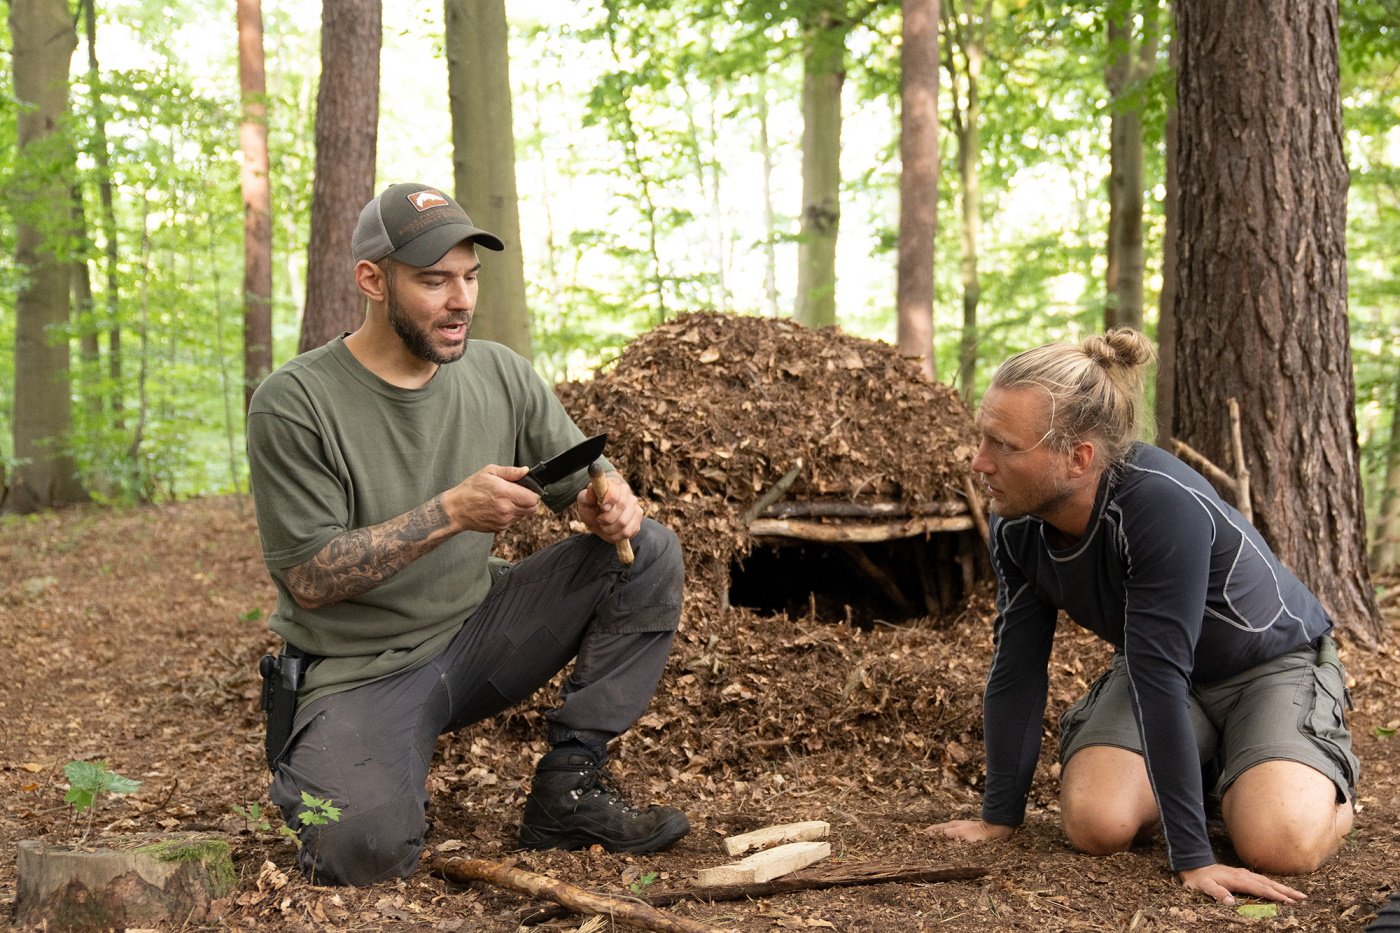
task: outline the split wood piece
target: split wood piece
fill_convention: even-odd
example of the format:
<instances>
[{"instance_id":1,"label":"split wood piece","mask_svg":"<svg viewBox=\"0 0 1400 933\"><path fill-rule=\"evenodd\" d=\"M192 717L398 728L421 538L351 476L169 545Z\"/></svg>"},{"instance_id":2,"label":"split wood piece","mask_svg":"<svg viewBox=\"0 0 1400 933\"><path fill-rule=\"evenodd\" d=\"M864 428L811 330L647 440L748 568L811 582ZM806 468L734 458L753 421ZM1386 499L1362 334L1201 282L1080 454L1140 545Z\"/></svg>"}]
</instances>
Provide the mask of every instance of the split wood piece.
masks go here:
<instances>
[{"instance_id":1,"label":"split wood piece","mask_svg":"<svg viewBox=\"0 0 1400 933\"><path fill-rule=\"evenodd\" d=\"M604 472L600 463L596 461L588 466L588 473L595 497L600 506L608 490L608 485ZM634 560L634 553L629 541L625 539L616 543L615 548L620 562L624 565L630 565Z\"/></svg>"},{"instance_id":2,"label":"split wood piece","mask_svg":"<svg viewBox=\"0 0 1400 933\"><path fill-rule=\"evenodd\" d=\"M572 913L604 915L619 924L660 933L719 933L719 928L664 912L645 902L598 894L572 884L510 866L481 859L454 857L438 857L431 862L430 869L434 874L454 882L485 881L516 892L552 900Z\"/></svg>"},{"instance_id":3,"label":"split wood piece","mask_svg":"<svg viewBox=\"0 0 1400 933\"><path fill-rule=\"evenodd\" d=\"M989 870L980 866L923 866L887 861L831 864L800 871L762 883L684 889L647 895L642 898L646 903L660 907L686 900L718 902L773 896L801 891L890 883L917 884L972 880L985 876ZM532 926L566 915L568 910L557 906L547 906L533 909L519 917L520 926Z\"/></svg>"},{"instance_id":4,"label":"split wood piece","mask_svg":"<svg viewBox=\"0 0 1400 933\"><path fill-rule=\"evenodd\" d=\"M829 835L830 825L828 821L812 820L769 826L749 832L728 837L723 840L723 846L727 855L731 857L739 856L752 849L761 849L775 844L819 840Z\"/></svg>"},{"instance_id":5,"label":"split wood piece","mask_svg":"<svg viewBox=\"0 0 1400 933\"><path fill-rule=\"evenodd\" d=\"M1250 476L1243 452L1240 408L1236 398L1231 397L1227 400L1229 412L1234 464L1235 468L1236 498L1236 506L1248 522L1253 523L1250 481Z\"/></svg>"},{"instance_id":6,"label":"split wood piece","mask_svg":"<svg viewBox=\"0 0 1400 933\"><path fill-rule=\"evenodd\" d=\"M750 534L757 538L785 538L832 543L872 543L913 537L936 532L958 532L974 528L973 519L967 516L927 516L907 519L903 521L855 525L851 524L837 525L811 521L759 518L751 522L748 527Z\"/></svg>"},{"instance_id":7,"label":"split wood piece","mask_svg":"<svg viewBox=\"0 0 1400 933\"><path fill-rule=\"evenodd\" d=\"M747 883L761 883L804 868L831 855L830 843L818 841L791 842L759 852L731 864L700 870L696 873L697 882L700 887Z\"/></svg>"}]
</instances>

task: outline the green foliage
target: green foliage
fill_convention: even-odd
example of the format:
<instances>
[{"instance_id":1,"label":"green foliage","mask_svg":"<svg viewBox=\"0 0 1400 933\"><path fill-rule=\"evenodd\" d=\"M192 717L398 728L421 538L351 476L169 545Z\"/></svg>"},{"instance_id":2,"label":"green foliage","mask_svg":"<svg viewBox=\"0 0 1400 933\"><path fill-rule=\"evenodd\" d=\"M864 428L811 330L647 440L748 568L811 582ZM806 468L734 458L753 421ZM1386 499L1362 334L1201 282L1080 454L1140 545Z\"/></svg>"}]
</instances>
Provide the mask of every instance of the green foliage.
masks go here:
<instances>
[{"instance_id":1,"label":"green foliage","mask_svg":"<svg viewBox=\"0 0 1400 933\"><path fill-rule=\"evenodd\" d=\"M69 783L69 789L64 797L65 802L72 804L76 813L81 814L85 811L99 806L102 795L110 793L122 795L132 793L140 787L141 782L124 777L110 770L106 762L73 761L65 765L64 771Z\"/></svg>"},{"instance_id":2,"label":"green foliage","mask_svg":"<svg viewBox=\"0 0 1400 933\"><path fill-rule=\"evenodd\" d=\"M659 873L655 871L649 871L640 876L639 878L628 885L629 889L635 895L641 896L649 886L658 879Z\"/></svg>"}]
</instances>

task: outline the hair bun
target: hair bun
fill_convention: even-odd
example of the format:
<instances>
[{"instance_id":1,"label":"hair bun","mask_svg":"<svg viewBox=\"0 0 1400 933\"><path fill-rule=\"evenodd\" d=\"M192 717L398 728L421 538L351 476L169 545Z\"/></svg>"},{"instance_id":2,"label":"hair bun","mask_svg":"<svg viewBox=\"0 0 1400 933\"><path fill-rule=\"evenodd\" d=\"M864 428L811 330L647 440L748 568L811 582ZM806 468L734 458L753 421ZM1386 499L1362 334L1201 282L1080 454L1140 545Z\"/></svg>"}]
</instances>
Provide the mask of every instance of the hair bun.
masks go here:
<instances>
[{"instance_id":1,"label":"hair bun","mask_svg":"<svg viewBox=\"0 0 1400 933\"><path fill-rule=\"evenodd\" d=\"M1130 368L1136 368L1150 363L1155 357L1154 349L1149 339L1137 330L1125 327L1111 329L1101 336L1095 335L1088 338L1082 343L1082 349L1093 360L1106 367L1120 366Z\"/></svg>"}]
</instances>

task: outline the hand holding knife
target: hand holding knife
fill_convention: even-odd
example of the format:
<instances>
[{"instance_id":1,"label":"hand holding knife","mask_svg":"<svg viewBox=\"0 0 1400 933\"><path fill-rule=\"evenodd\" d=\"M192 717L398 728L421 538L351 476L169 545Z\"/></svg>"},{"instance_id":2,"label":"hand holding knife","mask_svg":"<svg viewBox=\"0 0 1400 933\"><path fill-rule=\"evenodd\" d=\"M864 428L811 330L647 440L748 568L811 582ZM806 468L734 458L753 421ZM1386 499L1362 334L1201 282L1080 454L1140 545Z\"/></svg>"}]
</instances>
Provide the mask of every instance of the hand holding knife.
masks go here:
<instances>
[{"instance_id":1,"label":"hand holding knife","mask_svg":"<svg viewBox=\"0 0 1400 933\"><path fill-rule=\"evenodd\" d=\"M589 438L553 457L535 464L517 483L542 496L545 487L584 468L588 469L592 489L600 510L609 487L599 460L605 446L608 434L602 433ZM629 541L625 540L616 543L618 558L624 565L632 563L634 557Z\"/></svg>"}]
</instances>

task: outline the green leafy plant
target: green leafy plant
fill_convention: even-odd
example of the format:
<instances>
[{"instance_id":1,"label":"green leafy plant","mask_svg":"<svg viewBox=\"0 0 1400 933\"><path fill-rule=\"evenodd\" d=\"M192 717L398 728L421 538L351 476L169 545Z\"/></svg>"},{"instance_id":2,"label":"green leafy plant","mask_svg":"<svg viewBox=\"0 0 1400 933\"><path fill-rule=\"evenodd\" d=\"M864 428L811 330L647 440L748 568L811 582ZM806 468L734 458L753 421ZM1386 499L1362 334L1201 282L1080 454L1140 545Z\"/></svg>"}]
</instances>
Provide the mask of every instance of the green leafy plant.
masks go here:
<instances>
[{"instance_id":1,"label":"green leafy plant","mask_svg":"<svg viewBox=\"0 0 1400 933\"><path fill-rule=\"evenodd\" d=\"M141 782L127 778L110 770L105 761L74 761L65 765L64 772L70 786L64 798L65 802L73 805L76 815L81 816L85 810L89 814L80 844L85 843L91 831L92 825L104 794L115 794L122 795L132 793L141 786Z\"/></svg>"},{"instance_id":2,"label":"green leafy plant","mask_svg":"<svg viewBox=\"0 0 1400 933\"><path fill-rule=\"evenodd\" d=\"M341 816L341 809L335 806L328 800L318 798L303 790L301 794L301 800L306 809L301 812L298 817L302 826L321 826L333 822L338 822Z\"/></svg>"},{"instance_id":3,"label":"green leafy plant","mask_svg":"<svg viewBox=\"0 0 1400 933\"><path fill-rule=\"evenodd\" d=\"M298 830L293 829L284 824L274 828L268 816L268 810L258 803L252 802L245 806L233 805L231 809L234 814L244 820L250 830L267 833L274 833L288 838L300 844L301 840ZM339 821L342 811L328 800L315 797L304 790L301 796L305 808L298 817L303 827L310 825L318 826Z\"/></svg>"},{"instance_id":4,"label":"green leafy plant","mask_svg":"<svg viewBox=\"0 0 1400 933\"><path fill-rule=\"evenodd\" d=\"M649 885L656 881L659 876L657 871L651 871L642 875L641 877L629 884L629 889L636 895L641 895Z\"/></svg>"}]
</instances>

